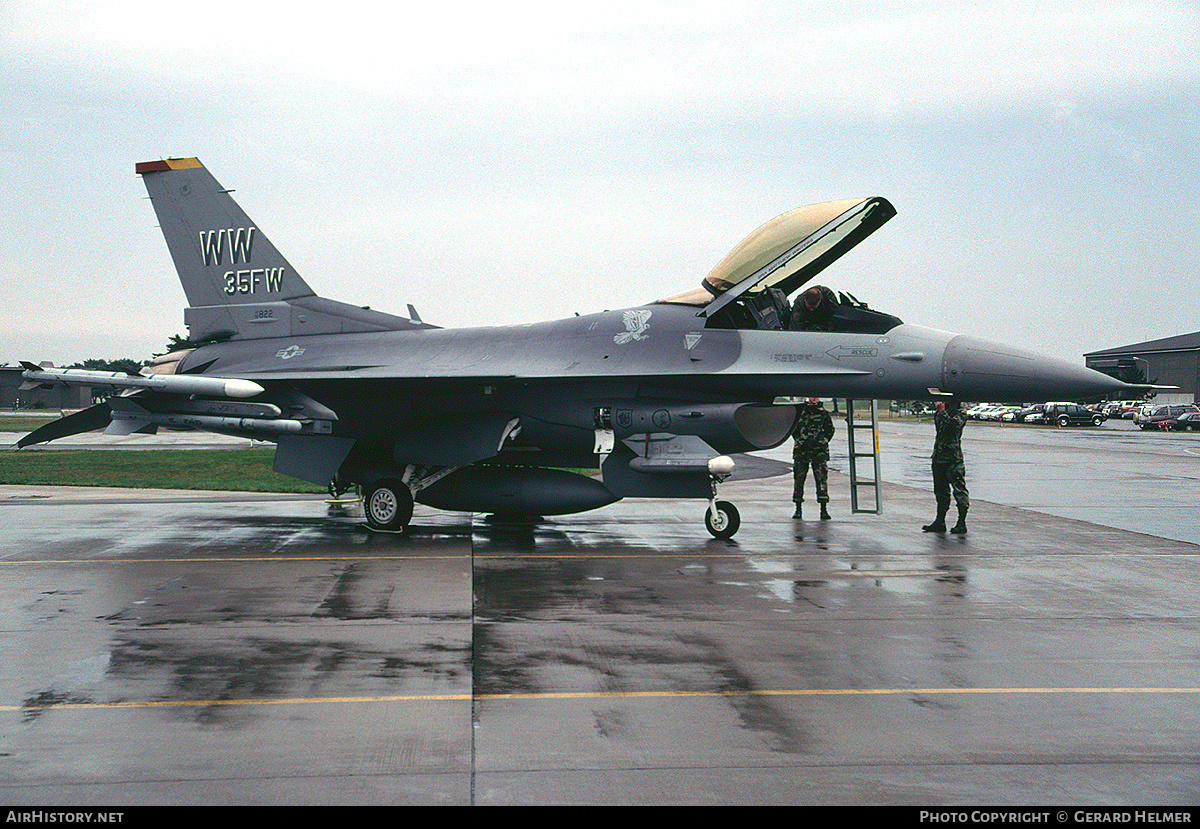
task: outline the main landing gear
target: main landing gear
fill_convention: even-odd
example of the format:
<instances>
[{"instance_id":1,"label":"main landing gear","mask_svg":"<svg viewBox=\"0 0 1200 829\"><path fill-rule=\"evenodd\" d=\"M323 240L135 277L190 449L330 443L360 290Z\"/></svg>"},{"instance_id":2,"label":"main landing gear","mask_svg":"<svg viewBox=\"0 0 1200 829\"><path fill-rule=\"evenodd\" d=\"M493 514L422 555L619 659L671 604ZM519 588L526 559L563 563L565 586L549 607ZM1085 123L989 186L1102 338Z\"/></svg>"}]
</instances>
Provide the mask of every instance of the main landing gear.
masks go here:
<instances>
[{"instance_id":1,"label":"main landing gear","mask_svg":"<svg viewBox=\"0 0 1200 829\"><path fill-rule=\"evenodd\" d=\"M362 502L365 516L370 527L374 530L403 533L413 517L414 502L412 485L399 477L386 477L374 481L364 487ZM712 536L719 539L731 539L740 527L740 514L732 503L718 499L717 486L732 474L735 462L727 456L720 456L707 461L712 493L704 519L705 526ZM453 470L447 468L439 470L425 478L413 477L427 483ZM337 488L331 484L331 495L338 496ZM403 477L410 478L409 469Z\"/></svg>"},{"instance_id":2,"label":"main landing gear","mask_svg":"<svg viewBox=\"0 0 1200 829\"><path fill-rule=\"evenodd\" d=\"M369 525L374 529L395 532L403 532L411 520L414 506L413 495L408 485L396 479L383 479L373 483L365 489L363 500L363 509Z\"/></svg>"},{"instance_id":3,"label":"main landing gear","mask_svg":"<svg viewBox=\"0 0 1200 829\"><path fill-rule=\"evenodd\" d=\"M732 474L735 462L727 456L720 456L709 460L708 465L712 490L712 496L705 514L705 525L710 534L719 539L731 539L740 527L740 515L737 509L732 503L717 499L717 485Z\"/></svg>"}]
</instances>

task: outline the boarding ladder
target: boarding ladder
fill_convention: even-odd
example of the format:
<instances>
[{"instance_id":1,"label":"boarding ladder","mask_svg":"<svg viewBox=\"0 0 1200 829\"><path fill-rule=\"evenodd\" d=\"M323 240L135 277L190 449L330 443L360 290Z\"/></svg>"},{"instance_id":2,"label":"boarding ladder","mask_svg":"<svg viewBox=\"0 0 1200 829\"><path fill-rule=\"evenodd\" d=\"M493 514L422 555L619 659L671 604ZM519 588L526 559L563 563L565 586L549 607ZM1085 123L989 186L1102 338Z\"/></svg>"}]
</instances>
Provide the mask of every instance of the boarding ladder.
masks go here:
<instances>
[{"instance_id":1,"label":"boarding ladder","mask_svg":"<svg viewBox=\"0 0 1200 829\"><path fill-rule=\"evenodd\" d=\"M880 463L878 433L878 401L870 400L870 422L858 422L855 415L855 400L846 399L846 413L851 503L851 513L882 513L882 499L880 485ZM874 496L873 506L860 506L860 489L873 490ZM866 465L867 459L871 459L870 475L864 478L860 468L860 463ZM870 434L859 434L868 430ZM866 401L859 400L860 406Z\"/></svg>"}]
</instances>

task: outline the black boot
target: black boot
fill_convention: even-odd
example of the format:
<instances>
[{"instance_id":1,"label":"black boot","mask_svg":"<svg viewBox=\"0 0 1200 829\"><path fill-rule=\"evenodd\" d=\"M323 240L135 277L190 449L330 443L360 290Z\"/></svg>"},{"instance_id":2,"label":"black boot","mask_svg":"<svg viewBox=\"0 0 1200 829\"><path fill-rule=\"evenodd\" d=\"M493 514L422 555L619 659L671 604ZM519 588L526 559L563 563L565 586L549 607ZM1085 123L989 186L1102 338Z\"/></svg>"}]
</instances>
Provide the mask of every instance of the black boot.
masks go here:
<instances>
[{"instance_id":1,"label":"black boot","mask_svg":"<svg viewBox=\"0 0 1200 829\"><path fill-rule=\"evenodd\" d=\"M956 525L950 529L950 532L954 534L963 534L967 532L965 521L967 509L959 507L958 512L958 521Z\"/></svg>"},{"instance_id":2,"label":"black boot","mask_svg":"<svg viewBox=\"0 0 1200 829\"><path fill-rule=\"evenodd\" d=\"M820 519L831 519L831 516L828 511L826 503L820 503Z\"/></svg>"},{"instance_id":3,"label":"black boot","mask_svg":"<svg viewBox=\"0 0 1200 829\"><path fill-rule=\"evenodd\" d=\"M793 519L802 519L802 506L800 502L796 502L794 512L792 516Z\"/></svg>"},{"instance_id":4,"label":"black boot","mask_svg":"<svg viewBox=\"0 0 1200 829\"><path fill-rule=\"evenodd\" d=\"M923 532L935 532L942 533L946 532L945 517L948 507L944 508L938 507L937 516L933 522L922 527Z\"/></svg>"}]
</instances>

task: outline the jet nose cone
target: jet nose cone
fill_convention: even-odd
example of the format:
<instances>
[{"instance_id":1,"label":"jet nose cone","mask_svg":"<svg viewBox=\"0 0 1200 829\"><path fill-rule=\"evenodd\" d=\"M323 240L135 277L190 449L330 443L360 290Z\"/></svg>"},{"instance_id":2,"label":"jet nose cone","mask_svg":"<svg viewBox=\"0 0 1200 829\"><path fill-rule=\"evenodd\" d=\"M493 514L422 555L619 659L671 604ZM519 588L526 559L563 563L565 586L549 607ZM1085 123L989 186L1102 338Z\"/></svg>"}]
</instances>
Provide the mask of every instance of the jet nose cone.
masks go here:
<instances>
[{"instance_id":1,"label":"jet nose cone","mask_svg":"<svg viewBox=\"0 0 1200 829\"><path fill-rule=\"evenodd\" d=\"M943 390L965 399L1024 400L1076 400L1094 397L1125 388L1126 384L1094 370L1059 359L965 335L960 335L950 340L945 349L943 367Z\"/></svg>"}]
</instances>

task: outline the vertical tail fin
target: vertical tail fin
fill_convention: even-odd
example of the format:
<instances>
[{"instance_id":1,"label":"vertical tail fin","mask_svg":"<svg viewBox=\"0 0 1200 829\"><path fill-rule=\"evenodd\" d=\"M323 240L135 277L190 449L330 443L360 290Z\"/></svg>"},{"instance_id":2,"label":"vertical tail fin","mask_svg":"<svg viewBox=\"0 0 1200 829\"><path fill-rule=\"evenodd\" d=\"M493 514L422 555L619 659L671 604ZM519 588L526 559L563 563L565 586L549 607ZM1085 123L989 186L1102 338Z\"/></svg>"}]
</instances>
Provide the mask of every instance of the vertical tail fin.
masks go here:
<instances>
[{"instance_id":1,"label":"vertical tail fin","mask_svg":"<svg viewBox=\"0 0 1200 829\"><path fill-rule=\"evenodd\" d=\"M197 158L139 163L135 170L142 176L190 305L196 307L232 304L253 304L312 296L313 292L286 260Z\"/></svg>"},{"instance_id":2,"label":"vertical tail fin","mask_svg":"<svg viewBox=\"0 0 1200 829\"><path fill-rule=\"evenodd\" d=\"M192 340L251 339L356 331L393 330L427 326L414 321L317 297L314 292L197 158L144 162L136 165L149 194L189 304L184 314Z\"/></svg>"}]
</instances>

